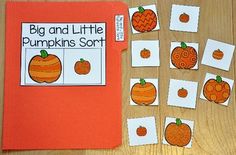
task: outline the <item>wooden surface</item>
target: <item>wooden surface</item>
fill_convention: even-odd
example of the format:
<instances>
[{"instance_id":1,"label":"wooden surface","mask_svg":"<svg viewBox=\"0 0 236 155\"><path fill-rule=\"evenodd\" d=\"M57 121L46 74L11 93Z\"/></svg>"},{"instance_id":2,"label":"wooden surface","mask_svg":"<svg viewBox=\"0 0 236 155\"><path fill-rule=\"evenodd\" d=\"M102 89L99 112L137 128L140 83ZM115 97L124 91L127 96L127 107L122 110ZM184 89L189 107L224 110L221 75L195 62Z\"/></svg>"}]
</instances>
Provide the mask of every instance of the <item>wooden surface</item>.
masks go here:
<instances>
[{"instance_id":1,"label":"wooden surface","mask_svg":"<svg viewBox=\"0 0 236 155\"><path fill-rule=\"evenodd\" d=\"M82 154L103 154L119 154L130 155L138 154L143 155L147 154L149 155L160 154L164 155L191 154L225 154L236 154L236 124L235 126L236 118L235 83L228 108L199 99L200 91L202 87L202 83L206 72L215 73L236 80L235 66L236 68L235 55L229 72L215 69L201 65L198 71L184 71L173 69L169 70L169 50L171 41L200 42L199 60L201 60L206 41L209 38L223 41L229 43L236 44L236 0L148 0L124 0L131 7L156 3L159 13L161 30L144 34L132 35L129 30L129 40L150 39L160 39L160 49L161 67L131 68L130 45L127 51L122 53L122 69L123 73L122 77L123 95L122 109L123 127L123 145L113 150L57 150L53 151L49 150L39 151L19 151L1 152L4 154L18 155L49 154L57 155ZM188 149L164 145L160 143L162 139L164 121L166 116L178 117L195 121L192 148ZM134 77L144 77L159 78L160 98L160 105L155 107L129 106L129 80ZM129 147L128 140L126 120L128 118L140 117L155 116L157 125L159 143L156 145L148 145L136 147ZM197 81L199 82L198 98L197 103L196 110L166 106L167 100L169 78ZM200 20L198 33L192 33L174 32L169 30L169 24L171 4L178 4L195 5L200 6ZM0 100L1 98L0 112L3 113L3 90L4 56L5 42L4 38L5 34L5 0L1 0L0 3L0 88ZM72 0L63 0L67 2ZM51 1L49 0L40 0L43 1ZM2 113L0 119L2 121Z\"/></svg>"}]
</instances>

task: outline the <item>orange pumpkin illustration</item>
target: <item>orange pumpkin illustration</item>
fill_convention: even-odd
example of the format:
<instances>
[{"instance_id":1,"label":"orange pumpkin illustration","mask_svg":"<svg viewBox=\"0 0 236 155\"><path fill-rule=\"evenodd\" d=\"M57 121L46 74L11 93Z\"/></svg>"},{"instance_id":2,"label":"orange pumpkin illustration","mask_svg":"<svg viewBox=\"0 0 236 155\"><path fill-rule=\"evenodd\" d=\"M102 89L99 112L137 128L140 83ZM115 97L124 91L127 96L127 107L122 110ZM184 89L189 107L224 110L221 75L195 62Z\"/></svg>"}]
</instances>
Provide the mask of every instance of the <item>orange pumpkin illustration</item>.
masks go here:
<instances>
[{"instance_id":1,"label":"orange pumpkin illustration","mask_svg":"<svg viewBox=\"0 0 236 155\"><path fill-rule=\"evenodd\" d=\"M78 60L75 64L74 69L77 74L81 75L85 75L89 73L91 69L91 67L90 62L85 60L82 58L81 58L79 62Z\"/></svg>"},{"instance_id":2,"label":"orange pumpkin illustration","mask_svg":"<svg viewBox=\"0 0 236 155\"><path fill-rule=\"evenodd\" d=\"M178 118L177 117L176 122L171 122L173 123L168 124L165 130L165 138L166 140L170 145L182 147L188 145L191 139L192 134L191 129L188 124L182 123L182 121Z\"/></svg>"},{"instance_id":3,"label":"orange pumpkin illustration","mask_svg":"<svg viewBox=\"0 0 236 155\"><path fill-rule=\"evenodd\" d=\"M140 83L138 83L134 84L132 88L131 89L131 98L133 101L135 103L139 105L149 105L153 103L155 101L157 93L156 87L151 83L150 82L146 82L144 79L140 79Z\"/></svg>"},{"instance_id":4,"label":"orange pumpkin illustration","mask_svg":"<svg viewBox=\"0 0 236 155\"><path fill-rule=\"evenodd\" d=\"M155 13L156 12L154 12L150 9L145 9L142 6L138 7L138 9L140 11L136 11L132 16L131 21L133 28L137 31L142 33L143 32L147 32L151 31L156 27L157 23L157 17Z\"/></svg>"},{"instance_id":5,"label":"orange pumpkin illustration","mask_svg":"<svg viewBox=\"0 0 236 155\"><path fill-rule=\"evenodd\" d=\"M142 58L146 59L150 57L151 55L151 54L150 50L143 48L145 49L141 50L140 55Z\"/></svg>"},{"instance_id":6,"label":"orange pumpkin illustration","mask_svg":"<svg viewBox=\"0 0 236 155\"><path fill-rule=\"evenodd\" d=\"M191 46L187 46L184 42L181 42L181 47L177 47L173 49L171 56L171 61L174 66L179 69L190 69L194 67L196 65L197 61L197 54L196 50L192 47Z\"/></svg>"},{"instance_id":7,"label":"orange pumpkin illustration","mask_svg":"<svg viewBox=\"0 0 236 155\"><path fill-rule=\"evenodd\" d=\"M186 89L182 88L178 90L178 96L182 98L183 98L187 97L188 93L188 91Z\"/></svg>"},{"instance_id":8,"label":"orange pumpkin illustration","mask_svg":"<svg viewBox=\"0 0 236 155\"><path fill-rule=\"evenodd\" d=\"M209 79L205 84L203 88L203 94L208 101L211 101L219 104L223 103L228 100L228 99L230 95L230 86L225 80L224 82L220 76L216 76L216 79Z\"/></svg>"},{"instance_id":9,"label":"orange pumpkin illustration","mask_svg":"<svg viewBox=\"0 0 236 155\"><path fill-rule=\"evenodd\" d=\"M179 16L179 20L183 23L188 23L190 18L188 14L184 13Z\"/></svg>"},{"instance_id":10,"label":"orange pumpkin illustration","mask_svg":"<svg viewBox=\"0 0 236 155\"><path fill-rule=\"evenodd\" d=\"M147 133L147 129L145 127L141 126L136 129L136 134L139 136L145 136Z\"/></svg>"},{"instance_id":11,"label":"orange pumpkin illustration","mask_svg":"<svg viewBox=\"0 0 236 155\"><path fill-rule=\"evenodd\" d=\"M41 55L37 55L32 58L29 63L28 70L29 75L32 80L38 83L43 83L43 82L47 83L51 83L57 81L59 78L61 74L62 67L60 59L55 55L51 54L48 54L46 50L42 50L40 51Z\"/></svg>"},{"instance_id":12,"label":"orange pumpkin illustration","mask_svg":"<svg viewBox=\"0 0 236 155\"><path fill-rule=\"evenodd\" d=\"M217 60L221 60L223 58L224 54L219 48L218 50L216 50L212 53L212 57Z\"/></svg>"}]
</instances>

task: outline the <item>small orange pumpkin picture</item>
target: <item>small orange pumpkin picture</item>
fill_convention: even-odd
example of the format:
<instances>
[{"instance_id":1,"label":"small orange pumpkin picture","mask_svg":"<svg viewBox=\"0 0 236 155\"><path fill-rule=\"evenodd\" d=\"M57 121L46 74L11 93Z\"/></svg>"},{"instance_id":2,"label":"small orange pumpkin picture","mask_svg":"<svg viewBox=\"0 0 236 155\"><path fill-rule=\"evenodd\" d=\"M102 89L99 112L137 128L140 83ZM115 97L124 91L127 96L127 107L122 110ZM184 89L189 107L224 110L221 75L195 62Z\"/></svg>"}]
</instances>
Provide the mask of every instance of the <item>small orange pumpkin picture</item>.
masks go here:
<instances>
[{"instance_id":1,"label":"small orange pumpkin picture","mask_svg":"<svg viewBox=\"0 0 236 155\"><path fill-rule=\"evenodd\" d=\"M147 82L143 79L140 79L140 83L136 83L132 86L131 91L131 98L133 102L139 105L148 105L152 104L155 100L157 95L157 91L155 86L151 82Z\"/></svg>"},{"instance_id":2,"label":"small orange pumpkin picture","mask_svg":"<svg viewBox=\"0 0 236 155\"><path fill-rule=\"evenodd\" d=\"M141 126L139 126L136 130L136 134L139 136L146 136L147 132L147 129L145 127Z\"/></svg>"},{"instance_id":3,"label":"small orange pumpkin picture","mask_svg":"<svg viewBox=\"0 0 236 155\"><path fill-rule=\"evenodd\" d=\"M166 140L170 145L182 147L188 145L191 140L191 138L192 134L191 129L188 124L182 123L182 121L178 118L176 118L176 122L169 123L166 128L165 131L165 138Z\"/></svg>"},{"instance_id":4,"label":"small orange pumpkin picture","mask_svg":"<svg viewBox=\"0 0 236 155\"><path fill-rule=\"evenodd\" d=\"M196 65L197 61L197 54L196 50L192 47L191 46L187 46L186 43L182 42L181 41L181 46L175 47L172 52L171 57L171 61L174 66L179 69L190 69L194 67Z\"/></svg>"},{"instance_id":5,"label":"small orange pumpkin picture","mask_svg":"<svg viewBox=\"0 0 236 155\"><path fill-rule=\"evenodd\" d=\"M219 104L223 103L228 100L228 99L230 95L230 86L227 82L222 80L221 76L216 76L216 79L209 79L204 85L203 90L203 94L208 101L214 102Z\"/></svg>"},{"instance_id":6,"label":"small orange pumpkin picture","mask_svg":"<svg viewBox=\"0 0 236 155\"><path fill-rule=\"evenodd\" d=\"M139 32L144 33L142 32L147 32L151 31L156 27L157 23L157 17L155 13L155 12L150 9L144 9L141 5L139 8L138 6L138 11L137 11L132 15L131 22L134 29Z\"/></svg>"},{"instance_id":7,"label":"small orange pumpkin picture","mask_svg":"<svg viewBox=\"0 0 236 155\"><path fill-rule=\"evenodd\" d=\"M178 96L182 98L183 98L187 97L188 93L188 91L184 88L182 88L178 90Z\"/></svg>"},{"instance_id":8,"label":"small orange pumpkin picture","mask_svg":"<svg viewBox=\"0 0 236 155\"><path fill-rule=\"evenodd\" d=\"M81 61L77 61L74 66L74 69L76 73L80 75L84 75L89 74L90 70L91 70L91 66L89 61L85 60L82 58L79 60Z\"/></svg>"},{"instance_id":9,"label":"small orange pumpkin picture","mask_svg":"<svg viewBox=\"0 0 236 155\"><path fill-rule=\"evenodd\" d=\"M222 51L219 49L215 50L212 54L212 57L217 60L221 60L222 59L224 55L223 51Z\"/></svg>"},{"instance_id":10,"label":"small orange pumpkin picture","mask_svg":"<svg viewBox=\"0 0 236 155\"><path fill-rule=\"evenodd\" d=\"M32 58L29 63L28 70L29 75L32 80L38 83L44 83L42 82L48 83L52 83L58 80L61 74L62 67L60 59L55 55L51 54L48 54L46 50L42 50L40 51L41 55L37 55Z\"/></svg>"},{"instance_id":11,"label":"small orange pumpkin picture","mask_svg":"<svg viewBox=\"0 0 236 155\"><path fill-rule=\"evenodd\" d=\"M142 50L141 49L140 56L145 59L146 59L150 57L151 55L151 54L150 50L149 50L145 48Z\"/></svg>"},{"instance_id":12,"label":"small orange pumpkin picture","mask_svg":"<svg viewBox=\"0 0 236 155\"><path fill-rule=\"evenodd\" d=\"M183 23L188 23L190 19L189 15L185 13L183 13L179 16L179 20Z\"/></svg>"}]
</instances>

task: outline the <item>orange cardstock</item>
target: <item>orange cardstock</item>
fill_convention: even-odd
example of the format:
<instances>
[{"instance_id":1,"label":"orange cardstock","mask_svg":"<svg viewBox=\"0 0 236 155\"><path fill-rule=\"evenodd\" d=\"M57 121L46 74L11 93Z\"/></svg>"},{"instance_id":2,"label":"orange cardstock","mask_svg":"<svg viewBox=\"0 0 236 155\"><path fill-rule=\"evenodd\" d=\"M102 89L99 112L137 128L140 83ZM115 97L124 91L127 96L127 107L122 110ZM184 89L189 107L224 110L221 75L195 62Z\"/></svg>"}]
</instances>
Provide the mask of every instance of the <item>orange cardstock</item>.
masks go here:
<instances>
[{"instance_id":1,"label":"orange cardstock","mask_svg":"<svg viewBox=\"0 0 236 155\"><path fill-rule=\"evenodd\" d=\"M121 107L122 103L121 72L121 51L127 48L127 22L128 18L127 13L127 5L121 2L7 2L6 7L6 42L5 65L4 106L2 150L51 149L89 149L112 148L119 146L122 142L122 124ZM106 23L106 84L99 86L23 86L20 84L21 70L21 31L22 23L90 23L93 22L102 22ZM124 15L124 41L116 41L115 15Z\"/></svg>"}]
</instances>

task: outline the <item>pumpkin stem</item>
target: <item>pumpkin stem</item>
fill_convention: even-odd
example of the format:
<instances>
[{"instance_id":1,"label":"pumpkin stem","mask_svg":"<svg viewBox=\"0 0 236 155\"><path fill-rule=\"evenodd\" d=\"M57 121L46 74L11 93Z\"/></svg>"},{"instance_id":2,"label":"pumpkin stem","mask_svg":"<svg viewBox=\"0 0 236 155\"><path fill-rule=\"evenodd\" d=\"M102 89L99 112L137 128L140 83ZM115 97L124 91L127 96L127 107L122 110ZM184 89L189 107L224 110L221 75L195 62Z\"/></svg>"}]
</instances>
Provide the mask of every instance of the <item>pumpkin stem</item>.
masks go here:
<instances>
[{"instance_id":1,"label":"pumpkin stem","mask_svg":"<svg viewBox=\"0 0 236 155\"><path fill-rule=\"evenodd\" d=\"M46 50L41 50L40 53L41 53L41 57L44 58L48 57L48 54Z\"/></svg>"},{"instance_id":2,"label":"pumpkin stem","mask_svg":"<svg viewBox=\"0 0 236 155\"><path fill-rule=\"evenodd\" d=\"M181 42L181 48L185 49L186 47L187 49L187 46L185 42Z\"/></svg>"},{"instance_id":3,"label":"pumpkin stem","mask_svg":"<svg viewBox=\"0 0 236 155\"><path fill-rule=\"evenodd\" d=\"M146 84L146 81L145 80L141 78L140 81L140 83L142 86Z\"/></svg>"},{"instance_id":4,"label":"pumpkin stem","mask_svg":"<svg viewBox=\"0 0 236 155\"><path fill-rule=\"evenodd\" d=\"M146 10L141 6L139 6L138 9L140 13L142 13Z\"/></svg>"},{"instance_id":5,"label":"pumpkin stem","mask_svg":"<svg viewBox=\"0 0 236 155\"><path fill-rule=\"evenodd\" d=\"M176 118L176 125L178 126L182 124L182 120L181 122L180 118Z\"/></svg>"},{"instance_id":6,"label":"pumpkin stem","mask_svg":"<svg viewBox=\"0 0 236 155\"><path fill-rule=\"evenodd\" d=\"M219 83L223 81L222 80L221 76L217 75L216 77L216 81Z\"/></svg>"},{"instance_id":7,"label":"pumpkin stem","mask_svg":"<svg viewBox=\"0 0 236 155\"><path fill-rule=\"evenodd\" d=\"M80 61L82 62L86 61L82 58L80 58Z\"/></svg>"}]
</instances>

